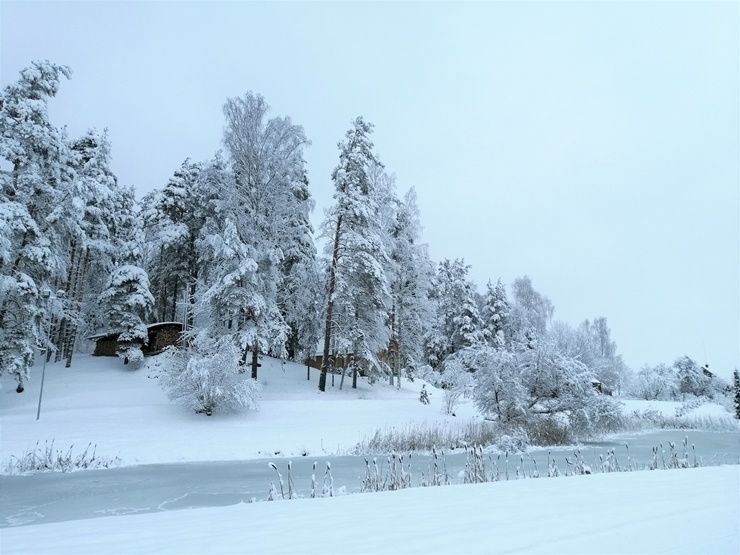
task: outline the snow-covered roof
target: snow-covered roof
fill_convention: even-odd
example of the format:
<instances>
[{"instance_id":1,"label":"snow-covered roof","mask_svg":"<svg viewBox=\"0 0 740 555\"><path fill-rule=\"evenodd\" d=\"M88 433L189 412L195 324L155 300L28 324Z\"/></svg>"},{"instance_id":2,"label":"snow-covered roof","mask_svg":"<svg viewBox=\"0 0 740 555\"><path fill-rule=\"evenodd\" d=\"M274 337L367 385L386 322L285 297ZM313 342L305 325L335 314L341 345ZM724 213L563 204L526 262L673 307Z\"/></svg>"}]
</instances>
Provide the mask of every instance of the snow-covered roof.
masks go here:
<instances>
[{"instance_id":1,"label":"snow-covered roof","mask_svg":"<svg viewBox=\"0 0 740 555\"><path fill-rule=\"evenodd\" d=\"M90 340L97 340L106 337L118 335L124 330L113 330L115 331L100 332L86 337L85 339ZM151 329L169 325L174 325L183 326L182 322L170 321L165 322L158 322L145 325L148 332Z\"/></svg>"}]
</instances>

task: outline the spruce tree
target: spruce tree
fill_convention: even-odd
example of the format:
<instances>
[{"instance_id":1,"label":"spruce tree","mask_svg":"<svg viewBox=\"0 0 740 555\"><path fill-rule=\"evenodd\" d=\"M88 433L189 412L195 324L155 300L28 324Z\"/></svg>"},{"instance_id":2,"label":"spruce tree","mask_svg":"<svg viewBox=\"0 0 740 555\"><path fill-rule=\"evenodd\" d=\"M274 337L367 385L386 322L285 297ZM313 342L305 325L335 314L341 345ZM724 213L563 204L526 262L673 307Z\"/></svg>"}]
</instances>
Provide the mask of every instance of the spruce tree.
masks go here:
<instances>
[{"instance_id":1,"label":"spruce tree","mask_svg":"<svg viewBox=\"0 0 740 555\"><path fill-rule=\"evenodd\" d=\"M740 419L740 371L736 368L733 373L733 386L734 400L735 412L736 418Z\"/></svg>"}]
</instances>

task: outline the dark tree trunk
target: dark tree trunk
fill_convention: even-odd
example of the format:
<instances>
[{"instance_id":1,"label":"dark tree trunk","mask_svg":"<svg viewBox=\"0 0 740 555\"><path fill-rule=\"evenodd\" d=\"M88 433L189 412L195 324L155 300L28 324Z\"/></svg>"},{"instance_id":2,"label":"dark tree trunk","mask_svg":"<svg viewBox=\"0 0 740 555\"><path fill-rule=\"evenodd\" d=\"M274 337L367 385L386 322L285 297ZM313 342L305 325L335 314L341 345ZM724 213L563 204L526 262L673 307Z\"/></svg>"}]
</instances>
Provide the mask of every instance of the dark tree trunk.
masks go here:
<instances>
[{"instance_id":1,"label":"dark tree trunk","mask_svg":"<svg viewBox=\"0 0 740 555\"><path fill-rule=\"evenodd\" d=\"M180 296L179 291L180 282L179 284L179 276L176 275L175 278L174 285L172 293L172 299L171 316L169 321L173 322L176 321L177 299Z\"/></svg>"},{"instance_id":2,"label":"dark tree trunk","mask_svg":"<svg viewBox=\"0 0 740 555\"><path fill-rule=\"evenodd\" d=\"M252 379L257 380L258 376L258 367L261 366L258 362L258 351L259 351L257 343L255 342L252 352L251 371L251 375Z\"/></svg>"},{"instance_id":3,"label":"dark tree trunk","mask_svg":"<svg viewBox=\"0 0 740 555\"><path fill-rule=\"evenodd\" d=\"M330 268L327 310L325 324L325 332L321 372L318 386L320 391L325 391L326 383L326 376L330 361L330 348L332 332L332 327L334 296L336 285L336 270L338 265L340 233L342 217L340 214L337 221L334 244L332 254L332 259Z\"/></svg>"}]
</instances>

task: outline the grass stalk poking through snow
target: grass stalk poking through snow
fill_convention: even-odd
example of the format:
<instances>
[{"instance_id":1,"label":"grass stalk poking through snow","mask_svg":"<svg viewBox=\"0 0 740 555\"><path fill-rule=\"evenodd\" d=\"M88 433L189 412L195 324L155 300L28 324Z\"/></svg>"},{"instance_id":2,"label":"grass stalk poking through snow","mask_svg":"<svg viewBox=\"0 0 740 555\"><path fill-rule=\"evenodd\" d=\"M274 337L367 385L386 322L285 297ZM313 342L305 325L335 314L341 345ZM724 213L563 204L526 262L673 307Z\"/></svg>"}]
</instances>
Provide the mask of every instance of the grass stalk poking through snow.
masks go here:
<instances>
[{"instance_id":1,"label":"grass stalk poking through snow","mask_svg":"<svg viewBox=\"0 0 740 555\"><path fill-rule=\"evenodd\" d=\"M100 457L96 451L97 445L89 443L83 452L77 455L73 454L74 444L65 452L54 449L54 439L50 442L45 442L44 447L40 447L38 441L33 449L25 452L20 457L12 456L5 460L1 466L3 474L11 475L30 474L44 472L69 472L79 470L117 467L121 464L121 460L118 456L114 458Z\"/></svg>"}]
</instances>

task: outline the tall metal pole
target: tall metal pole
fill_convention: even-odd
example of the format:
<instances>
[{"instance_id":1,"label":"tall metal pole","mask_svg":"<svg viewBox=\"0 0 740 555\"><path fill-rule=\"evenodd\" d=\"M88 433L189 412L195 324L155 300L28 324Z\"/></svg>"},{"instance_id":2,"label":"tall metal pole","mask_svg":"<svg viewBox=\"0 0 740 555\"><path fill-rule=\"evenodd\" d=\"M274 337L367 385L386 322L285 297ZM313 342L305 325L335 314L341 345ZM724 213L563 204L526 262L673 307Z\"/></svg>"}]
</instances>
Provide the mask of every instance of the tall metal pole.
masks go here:
<instances>
[{"instance_id":1,"label":"tall metal pole","mask_svg":"<svg viewBox=\"0 0 740 555\"><path fill-rule=\"evenodd\" d=\"M44 357L42 371L42 375L39 398L37 413L37 421L39 420L42 400L45 377L45 370L48 357L50 334L51 320L48 313L49 299L51 295L51 291L47 289L42 291L42 296L45 300L46 307L45 315L46 325L46 347L44 350Z\"/></svg>"}]
</instances>

